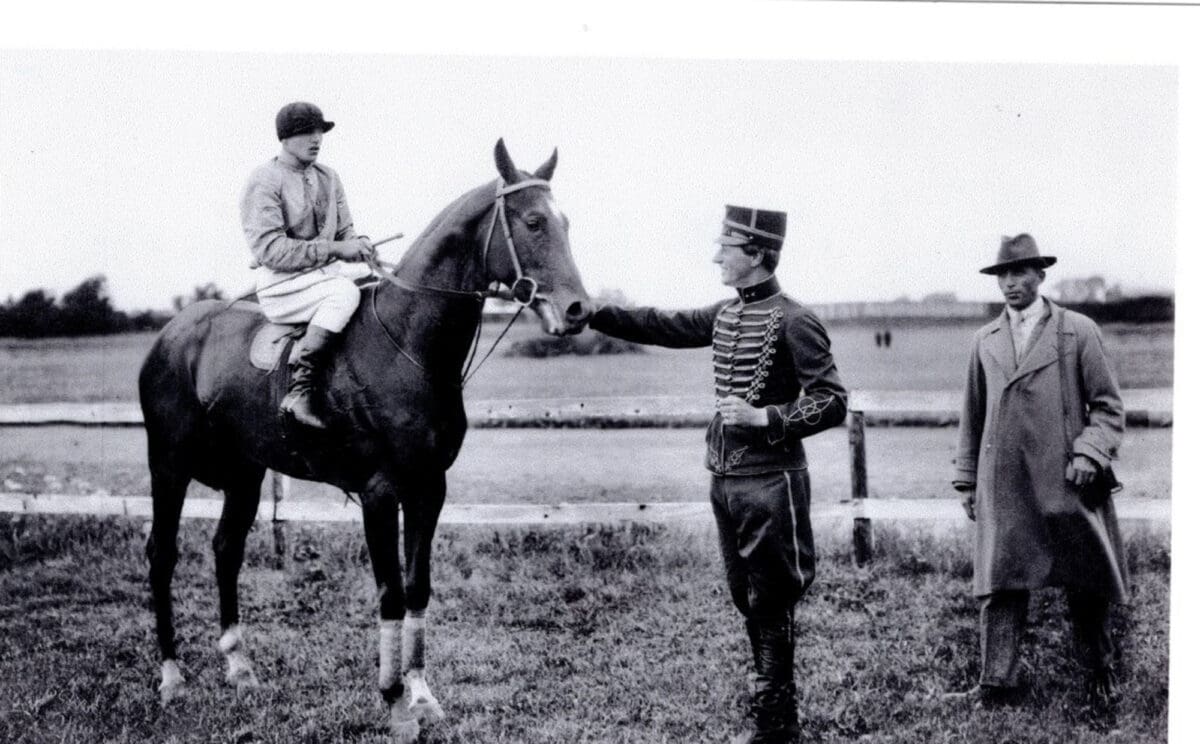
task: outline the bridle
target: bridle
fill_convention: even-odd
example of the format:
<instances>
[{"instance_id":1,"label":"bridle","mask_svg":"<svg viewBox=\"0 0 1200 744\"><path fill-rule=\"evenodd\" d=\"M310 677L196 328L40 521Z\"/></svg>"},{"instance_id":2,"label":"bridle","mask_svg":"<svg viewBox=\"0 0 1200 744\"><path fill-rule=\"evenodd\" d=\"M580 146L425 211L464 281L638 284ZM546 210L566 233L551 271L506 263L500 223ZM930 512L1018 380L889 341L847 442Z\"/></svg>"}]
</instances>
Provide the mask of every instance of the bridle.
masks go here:
<instances>
[{"instance_id":1,"label":"bridle","mask_svg":"<svg viewBox=\"0 0 1200 744\"><path fill-rule=\"evenodd\" d=\"M498 182L487 237L484 242L481 260L485 270L497 223L501 225L515 277L507 291L489 288L484 290L461 290L417 284L398 277L386 269L395 267L368 256L366 263L380 278L405 290L453 296L466 297L481 301L490 297L496 297L514 301L524 308L529 307L538 299L546 299L540 292L540 287L536 279L524 273L515 245L506 212L506 195L529 188L551 188L548 180L531 178L507 186L502 179Z\"/></svg>"},{"instance_id":2,"label":"bridle","mask_svg":"<svg viewBox=\"0 0 1200 744\"><path fill-rule=\"evenodd\" d=\"M540 292L540 287L536 279L524 273L514 242L506 211L506 195L529 188L550 188L549 180L529 178L507 186L501 178L497 183L491 218L481 257L482 265L486 271L488 255L497 224L501 225L515 277L508 289L461 290L418 284L399 278L386 269L391 266L370 255L365 262L381 279L405 290L473 299L481 304L489 297L500 298L516 302L518 307L508 324L476 367L470 370L479 342L482 323L477 324L475 337L464 370L460 382L463 386L487 360L523 310L531 306L539 299L546 299ZM379 314L377 305L378 287L371 287L372 313L386 336L401 354L413 364L424 371L425 367L407 352L389 330Z\"/></svg>"}]
</instances>

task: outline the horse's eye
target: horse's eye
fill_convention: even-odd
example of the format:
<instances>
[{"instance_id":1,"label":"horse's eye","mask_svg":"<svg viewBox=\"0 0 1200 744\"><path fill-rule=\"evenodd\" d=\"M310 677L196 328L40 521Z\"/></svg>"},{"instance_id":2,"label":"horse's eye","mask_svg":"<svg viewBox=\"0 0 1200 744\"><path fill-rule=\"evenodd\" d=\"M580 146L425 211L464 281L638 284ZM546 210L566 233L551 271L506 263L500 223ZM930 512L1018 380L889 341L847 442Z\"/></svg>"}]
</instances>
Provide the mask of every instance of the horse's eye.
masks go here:
<instances>
[{"instance_id":1,"label":"horse's eye","mask_svg":"<svg viewBox=\"0 0 1200 744\"><path fill-rule=\"evenodd\" d=\"M525 219L526 226L531 230L536 231L542 229L543 221L541 217L537 215L531 215Z\"/></svg>"}]
</instances>

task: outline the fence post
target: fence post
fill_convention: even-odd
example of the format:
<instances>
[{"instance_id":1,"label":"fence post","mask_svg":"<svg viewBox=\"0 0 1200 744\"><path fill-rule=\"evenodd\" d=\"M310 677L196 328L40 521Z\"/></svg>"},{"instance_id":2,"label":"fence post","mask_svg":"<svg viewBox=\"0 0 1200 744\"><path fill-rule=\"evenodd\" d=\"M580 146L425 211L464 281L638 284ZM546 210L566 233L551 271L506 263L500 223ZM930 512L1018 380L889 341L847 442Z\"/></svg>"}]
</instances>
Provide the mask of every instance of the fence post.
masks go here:
<instances>
[{"instance_id":1,"label":"fence post","mask_svg":"<svg viewBox=\"0 0 1200 744\"><path fill-rule=\"evenodd\" d=\"M848 436L850 451L851 483L852 497L857 507L869 496L868 487L865 442L865 418L862 411L851 411L848 424ZM873 557L874 545L872 524L870 519L865 517L854 517L852 537L854 559L857 566L862 566L871 561Z\"/></svg>"},{"instance_id":2,"label":"fence post","mask_svg":"<svg viewBox=\"0 0 1200 744\"><path fill-rule=\"evenodd\" d=\"M286 537L283 527L283 522L279 517L279 504L283 500L287 486L281 473L270 470L271 482L272 508L272 533L275 558L274 559L275 568L280 570L285 567L286 544Z\"/></svg>"}]
</instances>

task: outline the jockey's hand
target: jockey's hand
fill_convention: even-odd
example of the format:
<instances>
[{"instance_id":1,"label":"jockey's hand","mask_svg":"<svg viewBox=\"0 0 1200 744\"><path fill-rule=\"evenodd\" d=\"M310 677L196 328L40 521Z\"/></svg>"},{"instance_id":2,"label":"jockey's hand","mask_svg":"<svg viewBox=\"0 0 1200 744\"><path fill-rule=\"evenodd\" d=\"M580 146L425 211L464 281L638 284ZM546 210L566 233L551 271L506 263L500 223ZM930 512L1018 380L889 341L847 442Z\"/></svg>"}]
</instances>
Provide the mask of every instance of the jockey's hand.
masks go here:
<instances>
[{"instance_id":1,"label":"jockey's hand","mask_svg":"<svg viewBox=\"0 0 1200 744\"><path fill-rule=\"evenodd\" d=\"M721 415L724 424L757 427L764 427L768 425L768 419L766 409L762 408L756 408L741 398L734 396L728 396L717 400L717 410Z\"/></svg>"},{"instance_id":2,"label":"jockey's hand","mask_svg":"<svg viewBox=\"0 0 1200 744\"><path fill-rule=\"evenodd\" d=\"M1099 465L1086 455L1076 454L1066 468L1066 480L1078 487L1083 487L1091 483L1096 477L1099 471Z\"/></svg>"},{"instance_id":3,"label":"jockey's hand","mask_svg":"<svg viewBox=\"0 0 1200 744\"><path fill-rule=\"evenodd\" d=\"M330 253L341 260L351 262L364 261L366 257L375 255L375 250L371 245L368 238L361 236L347 240L331 242Z\"/></svg>"}]
</instances>

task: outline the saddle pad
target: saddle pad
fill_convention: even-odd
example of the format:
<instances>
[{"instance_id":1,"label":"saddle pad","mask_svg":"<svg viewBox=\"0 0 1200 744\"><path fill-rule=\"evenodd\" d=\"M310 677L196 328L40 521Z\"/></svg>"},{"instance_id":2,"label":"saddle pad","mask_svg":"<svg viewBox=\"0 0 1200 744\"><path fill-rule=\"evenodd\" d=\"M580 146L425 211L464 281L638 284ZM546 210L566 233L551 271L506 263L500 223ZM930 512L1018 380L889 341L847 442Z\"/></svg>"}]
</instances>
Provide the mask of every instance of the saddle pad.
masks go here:
<instances>
[{"instance_id":1,"label":"saddle pad","mask_svg":"<svg viewBox=\"0 0 1200 744\"><path fill-rule=\"evenodd\" d=\"M306 326L302 324L279 324L267 322L255 334L252 340L249 353L251 365L261 370L272 371L277 367L282 350L287 346L290 339L298 338L304 333ZM291 356L295 356L298 345L293 345Z\"/></svg>"}]
</instances>

